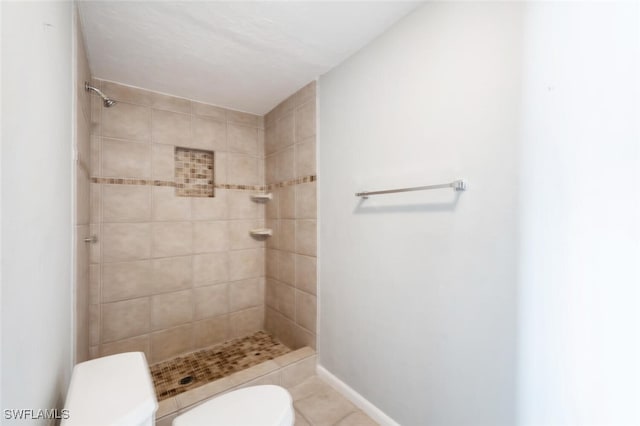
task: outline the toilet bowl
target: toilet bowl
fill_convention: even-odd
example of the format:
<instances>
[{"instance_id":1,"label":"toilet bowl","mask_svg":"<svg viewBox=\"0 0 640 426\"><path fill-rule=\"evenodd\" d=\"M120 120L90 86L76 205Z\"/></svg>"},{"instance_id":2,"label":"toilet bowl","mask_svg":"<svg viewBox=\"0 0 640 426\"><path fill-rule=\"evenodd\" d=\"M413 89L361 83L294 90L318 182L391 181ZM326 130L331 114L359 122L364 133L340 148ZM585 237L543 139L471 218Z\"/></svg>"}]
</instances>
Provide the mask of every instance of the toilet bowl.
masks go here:
<instances>
[{"instance_id":1,"label":"toilet bowl","mask_svg":"<svg viewBox=\"0 0 640 426\"><path fill-rule=\"evenodd\" d=\"M61 421L61 426L154 426L158 404L147 362L142 352L128 352L96 359L78 364L74 367L65 405L69 416ZM291 396L284 388L272 385L262 385L243 388L212 399L176 417L173 422L174 426L291 426L294 422L294 413Z\"/></svg>"}]
</instances>

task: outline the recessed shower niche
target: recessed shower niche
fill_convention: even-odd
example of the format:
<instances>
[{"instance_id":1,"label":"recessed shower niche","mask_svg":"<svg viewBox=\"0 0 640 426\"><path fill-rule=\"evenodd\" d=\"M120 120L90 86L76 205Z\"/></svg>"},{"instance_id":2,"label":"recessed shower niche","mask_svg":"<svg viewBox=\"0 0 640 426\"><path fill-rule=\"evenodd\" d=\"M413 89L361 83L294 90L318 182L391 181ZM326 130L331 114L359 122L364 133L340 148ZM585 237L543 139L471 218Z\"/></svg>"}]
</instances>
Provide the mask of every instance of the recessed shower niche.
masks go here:
<instances>
[{"instance_id":1,"label":"recessed shower niche","mask_svg":"<svg viewBox=\"0 0 640 426\"><path fill-rule=\"evenodd\" d=\"M214 197L214 152L180 147L175 147L175 174L176 196L185 197Z\"/></svg>"}]
</instances>

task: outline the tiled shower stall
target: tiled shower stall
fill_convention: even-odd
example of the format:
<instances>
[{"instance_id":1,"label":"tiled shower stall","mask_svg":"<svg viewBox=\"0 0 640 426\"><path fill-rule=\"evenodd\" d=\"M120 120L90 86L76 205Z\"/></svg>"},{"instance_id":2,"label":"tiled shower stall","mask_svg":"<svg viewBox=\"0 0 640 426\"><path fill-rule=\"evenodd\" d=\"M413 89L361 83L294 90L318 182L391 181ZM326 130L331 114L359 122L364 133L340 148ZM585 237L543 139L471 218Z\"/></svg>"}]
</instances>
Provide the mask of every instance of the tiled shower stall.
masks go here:
<instances>
[{"instance_id":1,"label":"tiled shower stall","mask_svg":"<svg viewBox=\"0 0 640 426\"><path fill-rule=\"evenodd\" d=\"M316 249L315 82L311 82L263 117L95 79L90 82L118 102L110 108L104 107L98 96L91 96L90 111L90 197L89 234L98 240L89 244L88 348L77 348L78 355L87 350L90 358L128 351L143 351L152 363L266 329L291 349L316 345ZM269 238L251 236L249 230L267 227L274 231ZM266 202L252 200L252 194L273 193L273 198ZM82 311L82 298L78 298L78 312Z\"/></svg>"}]
</instances>

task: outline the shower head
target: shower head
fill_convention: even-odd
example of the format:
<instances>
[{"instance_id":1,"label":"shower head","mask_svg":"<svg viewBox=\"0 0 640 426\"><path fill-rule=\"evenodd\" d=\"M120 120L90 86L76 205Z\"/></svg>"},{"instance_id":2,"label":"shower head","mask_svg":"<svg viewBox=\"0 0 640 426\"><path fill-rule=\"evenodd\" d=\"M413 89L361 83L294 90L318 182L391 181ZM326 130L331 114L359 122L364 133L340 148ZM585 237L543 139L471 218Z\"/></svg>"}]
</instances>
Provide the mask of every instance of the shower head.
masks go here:
<instances>
[{"instance_id":1,"label":"shower head","mask_svg":"<svg viewBox=\"0 0 640 426\"><path fill-rule=\"evenodd\" d=\"M114 105L116 102L108 97L98 89L92 86L87 82L85 82L85 90L90 92L91 91L95 92L96 93L101 97L103 101L103 105L108 108Z\"/></svg>"}]
</instances>

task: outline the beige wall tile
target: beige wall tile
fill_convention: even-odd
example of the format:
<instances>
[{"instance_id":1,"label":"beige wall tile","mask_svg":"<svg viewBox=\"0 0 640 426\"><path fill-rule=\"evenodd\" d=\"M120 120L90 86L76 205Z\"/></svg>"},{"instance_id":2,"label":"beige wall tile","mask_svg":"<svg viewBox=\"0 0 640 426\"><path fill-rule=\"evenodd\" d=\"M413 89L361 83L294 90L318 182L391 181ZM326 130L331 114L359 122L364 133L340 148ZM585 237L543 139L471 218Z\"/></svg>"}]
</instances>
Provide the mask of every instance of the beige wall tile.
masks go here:
<instances>
[{"instance_id":1,"label":"beige wall tile","mask_svg":"<svg viewBox=\"0 0 640 426\"><path fill-rule=\"evenodd\" d=\"M259 277L264 275L264 249L250 249L248 250L238 250L229 252L229 277L231 281L243 280L244 279Z\"/></svg>"},{"instance_id":2,"label":"beige wall tile","mask_svg":"<svg viewBox=\"0 0 640 426\"><path fill-rule=\"evenodd\" d=\"M278 182L290 180L295 177L294 147L289 147L281 151L276 154L277 158L277 162L276 179Z\"/></svg>"},{"instance_id":3,"label":"beige wall tile","mask_svg":"<svg viewBox=\"0 0 640 426\"><path fill-rule=\"evenodd\" d=\"M313 137L295 145L296 165L296 176L307 176L316 174L316 149L315 138Z\"/></svg>"},{"instance_id":4,"label":"beige wall tile","mask_svg":"<svg viewBox=\"0 0 640 426\"><path fill-rule=\"evenodd\" d=\"M90 223L99 223L102 219L102 184L92 183L90 185Z\"/></svg>"},{"instance_id":5,"label":"beige wall tile","mask_svg":"<svg viewBox=\"0 0 640 426\"><path fill-rule=\"evenodd\" d=\"M271 278L277 279L278 275L278 261L279 251L274 249L267 249L265 253L265 273L266 277Z\"/></svg>"},{"instance_id":6,"label":"beige wall tile","mask_svg":"<svg viewBox=\"0 0 640 426\"><path fill-rule=\"evenodd\" d=\"M298 325L294 325L294 348L310 347L311 348L316 349L316 334L311 332L304 328Z\"/></svg>"},{"instance_id":7,"label":"beige wall tile","mask_svg":"<svg viewBox=\"0 0 640 426\"><path fill-rule=\"evenodd\" d=\"M191 119L190 115L158 110L153 109L152 112L152 141L155 143L172 145L177 146L187 146L191 140Z\"/></svg>"},{"instance_id":8,"label":"beige wall tile","mask_svg":"<svg viewBox=\"0 0 640 426\"><path fill-rule=\"evenodd\" d=\"M102 176L101 165L101 143L102 137L95 135L90 136L90 171L92 176Z\"/></svg>"},{"instance_id":9,"label":"beige wall tile","mask_svg":"<svg viewBox=\"0 0 640 426\"><path fill-rule=\"evenodd\" d=\"M249 230L264 227L264 222L259 220L233 220L228 222L229 226L229 231L230 249L234 250L241 249L260 248L265 246L264 239L258 239L250 235Z\"/></svg>"},{"instance_id":10,"label":"beige wall tile","mask_svg":"<svg viewBox=\"0 0 640 426\"><path fill-rule=\"evenodd\" d=\"M150 348L149 335L140 336L103 344L100 348L100 356L106 356L126 352L144 352L148 361L150 358Z\"/></svg>"},{"instance_id":11,"label":"beige wall tile","mask_svg":"<svg viewBox=\"0 0 640 426\"><path fill-rule=\"evenodd\" d=\"M295 100L295 106L299 106L303 104L307 101L312 100L312 98L315 103L316 93L316 81L312 81L303 87L294 94Z\"/></svg>"},{"instance_id":12,"label":"beige wall tile","mask_svg":"<svg viewBox=\"0 0 640 426\"><path fill-rule=\"evenodd\" d=\"M195 348L203 348L220 343L228 339L230 331L229 328L229 320L227 315L224 315L217 317L195 322L194 325Z\"/></svg>"},{"instance_id":13,"label":"beige wall tile","mask_svg":"<svg viewBox=\"0 0 640 426\"><path fill-rule=\"evenodd\" d=\"M210 117L222 121L226 121L226 109L216 106L198 102L193 101L191 102L192 108L192 114Z\"/></svg>"},{"instance_id":14,"label":"beige wall tile","mask_svg":"<svg viewBox=\"0 0 640 426\"><path fill-rule=\"evenodd\" d=\"M186 352L193 348L193 324L185 325L157 332L151 334L151 362L158 362Z\"/></svg>"},{"instance_id":15,"label":"beige wall tile","mask_svg":"<svg viewBox=\"0 0 640 426\"><path fill-rule=\"evenodd\" d=\"M189 220L191 216L191 197L180 197L175 194L175 188L171 187L152 187L152 194L153 206L152 210L153 220L160 221L180 221Z\"/></svg>"},{"instance_id":16,"label":"beige wall tile","mask_svg":"<svg viewBox=\"0 0 640 426\"><path fill-rule=\"evenodd\" d=\"M226 126L224 122L208 118L194 116L192 119L193 125L193 138L190 146L202 149L217 151L226 151L227 149Z\"/></svg>"},{"instance_id":17,"label":"beige wall tile","mask_svg":"<svg viewBox=\"0 0 640 426\"><path fill-rule=\"evenodd\" d=\"M300 384L309 378L316 375L316 370L317 356L314 355L297 362L282 369L282 383L284 387L289 388Z\"/></svg>"},{"instance_id":18,"label":"beige wall tile","mask_svg":"<svg viewBox=\"0 0 640 426\"><path fill-rule=\"evenodd\" d=\"M227 191L223 189L215 189L215 197L193 197L189 198L191 202L191 214L192 220L219 220L228 218L227 197Z\"/></svg>"},{"instance_id":19,"label":"beige wall tile","mask_svg":"<svg viewBox=\"0 0 640 426\"><path fill-rule=\"evenodd\" d=\"M156 295L151 298L151 325L153 330L157 330L164 329L189 322L193 319L193 290L186 290L177 292Z\"/></svg>"},{"instance_id":20,"label":"beige wall tile","mask_svg":"<svg viewBox=\"0 0 640 426\"><path fill-rule=\"evenodd\" d=\"M242 384L240 388L265 385L274 385L279 386L281 381L280 377L282 373L278 370L271 373L266 374L260 377ZM296 423L294 426L298 424Z\"/></svg>"},{"instance_id":21,"label":"beige wall tile","mask_svg":"<svg viewBox=\"0 0 640 426\"><path fill-rule=\"evenodd\" d=\"M133 140L149 142L151 134L150 128L151 118L151 108L130 104L123 102L118 102L117 107L107 108L101 108L101 129L103 137Z\"/></svg>"},{"instance_id":22,"label":"beige wall tile","mask_svg":"<svg viewBox=\"0 0 640 426\"><path fill-rule=\"evenodd\" d=\"M265 221L265 226L273 231L272 235L266 240L266 247L273 249L280 249L280 241L281 237L280 228L280 220L271 219Z\"/></svg>"},{"instance_id":23,"label":"beige wall tile","mask_svg":"<svg viewBox=\"0 0 640 426\"><path fill-rule=\"evenodd\" d=\"M258 130L254 127L241 126L232 123L228 123L227 127L228 147L229 151L255 156L259 155L258 138Z\"/></svg>"},{"instance_id":24,"label":"beige wall tile","mask_svg":"<svg viewBox=\"0 0 640 426\"><path fill-rule=\"evenodd\" d=\"M103 106L102 102L98 96L91 96L91 135L100 135L101 133L102 112ZM92 85L97 86L92 81Z\"/></svg>"},{"instance_id":25,"label":"beige wall tile","mask_svg":"<svg viewBox=\"0 0 640 426\"><path fill-rule=\"evenodd\" d=\"M151 150L152 159L151 163L152 175L154 179L166 180L173 181L175 177L175 147L170 145L157 144L153 143Z\"/></svg>"},{"instance_id":26,"label":"beige wall tile","mask_svg":"<svg viewBox=\"0 0 640 426\"><path fill-rule=\"evenodd\" d=\"M162 94L155 92L151 92L151 106L156 109L188 114L191 112L191 102L186 99Z\"/></svg>"},{"instance_id":27,"label":"beige wall tile","mask_svg":"<svg viewBox=\"0 0 640 426\"><path fill-rule=\"evenodd\" d=\"M149 221L151 214L151 192L150 187L146 186L126 185L102 185L102 190L103 218L104 222L128 222Z\"/></svg>"},{"instance_id":28,"label":"beige wall tile","mask_svg":"<svg viewBox=\"0 0 640 426\"><path fill-rule=\"evenodd\" d=\"M296 215L295 217L299 219L315 219L317 213L316 190L316 182L299 184L295 186L296 194Z\"/></svg>"},{"instance_id":29,"label":"beige wall tile","mask_svg":"<svg viewBox=\"0 0 640 426\"><path fill-rule=\"evenodd\" d=\"M158 402L158 409L156 412L156 418L160 418L171 414L178 411L178 407L176 399L173 397L171 397Z\"/></svg>"},{"instance_id":30,"label":"beige wall tile","mask_svg":"<svg viewBox=\"0 0 640 426\"><path fill-rule=\"evenodd\" d=\"M172 426L173 422L178 415L178 413L175 413L161 417L156 418L155 426Z\"/></svg>"},{"instance_id":31,"label":"beige wall tile","mask_svg":"<svg viewBox=\"0 0 640 426\"><path fill-rule=\"evenodd\" d=\"M281 150L292 145L294 143L295 131L295 118L293 112L284 116L277 121L276 128L276 149Z\"/></svg>"},{"instance_id":32,"label":"beige wall tile","mask_svg":"<svg viewBox=\"0 0 640 426\"><path fill-rule=\"evenodd\" d=\"M280 313L291 320L295 320L295 289L291 286L288 285L281 282L276 282L275 287L275 304L274 308Z\"/></svg>"},{"instance_id":33,"label":"beige wall tile","mask_svg":"<svg viewBox=\"0 0 640 426\"><path fill-rule=\"evenodd\" d=\"M278 251L278 274L277 279L282 282L291 286L293 286L295 282L295 254L290 252L282 251Z\"/></svg>"},{"instance_id":34,"label":"beige wall tile","mask_svg":"<svg viewBox=\"0 0 640 426\"><path fill-rule=\"evenodd\" d=\"M265 154L271 154L277 151L277 136L276 129L277 129L276 125L271 125L265 129L265 135L264 148Z\"/></svg>"},{"instance_id":35,"label":"beige wall tile","mask_svg":"<svg viewBox=\"0 0 640 426\"><path fill-rule=\"evenodd\" d=\"M152 253L153 257L167 257L191 254L192 248L192 226L190 222L159 222L151 224L152 232Z\"/></svg>"},{"instance_id":36,"label":"beige wall tile","mask_svg":"<svg viewBox=\"0 0 640 426\"><path fill-rule=\"evenodd\" d=\"M193 222L193 253L203 253L224 251L229 248L229 227L227 221L214 221L210 222Z\"/></svg>"},{"instance_id":37,"label":"beige wall tile","mask_svg":"<svg viewBox=\"0 0 640 426\"><path fill-rule=\"evenodd\" d=\"M195 318L200 319L223 315L229 312L229 287L227 283L198 288L194 289L195 299Z\"/></svg>"},{"instance_id":38,"label":"beige wall tile","mask_svg":"<svg viewBox=\"0 0 640 426\"><path fill-rule=\"evenodd\" d=\"M316 106L315 99L312 99L297 109L295 118L296 128L296 140L300 141L315 135L316 131Z\"/></svg>"},{"instance_id":39,"label":"beige wall tile","mask_svg":"<svg viewBox=\"0 0 640 426\"><path fill-rule=\"evenodd\" d=\"M229 260L227 252L217 252L219 253L205 254L198 254L193 256L193 274L195 286L199 286L204 285L225 282L229 280Z\"/></svg>"},{"instance_id":40,"label":"beige wall tile","mask_svg":"<svg viewBox=\"0 0 640 426\"><path fill-rule=\"evenodd\" d=\"M123 102L145 106L151 106L152 92L138 88L108 81L102 81L102 91L109 97L119 102Z\"/></svg>"},{"instance_id":41,"label":"beige wall tile","mask_svg":"<svg viewBox=\"0 0 640 426\"><path fill-rule=\"evenodd\" d=\"M103 265L102 280L102 298L104 302L111 302L145 296L151 293L151 285L152 281L151 264L149 260L138 261L107 263Z\"/></svg>"},{"instance_id":42,"label":"beige wall tile","mask_svg":"<svg viewBox=\"0 0 640 426\"><path fill-rule=\"evenodd\" d=\"M232 122L238 124L245 125L253 127L262 128L263 126L263 117L256 115L233 110L227 110L227 121Z\"/></svg>"},{"instance_id":43,"label":"beige wall tile","mask_svg":"<svg viewBox=\"0 0 640 426\"><path fill-rule=\"evenodd\" d=\"M150 251L151 229L149 223L106 223L102 225L101 239L102 243L102 254L104 262L110 262L150 258ZM92 244L92 246L98 246L98 244Z\"/></svg>"},{"instance_id":44,"label":"beige wall tile","mask_svg":"<svg viewBox=\"0 0 640 426\"><path fill-rule=\"evenodd\" d=\"M229 183L227 177L228 173L227 172L227 158L228 156L226 152L218 151L214 151L214 184L224 184ZM223 190L216 190L216 197L218 192Z\"/></svg>"},{"instance_id":45,"label":"beige wall tile","mask_svg":"<svg viewBox=\"0 0 640 426\"><path fill-rule=\"evenodd\" d=\"M88 308L89 312L89 345L99 345L101 336L100 335L101 324L100 315L101 306L98 304L90 304Z\"/></svg>"},{"instance_id":46,"label":"beige wall tile","mask_svg":"<svg viewBox=\"0 0 640 426\"><path fill-rule=\"evenodd\" d=\"M312 332L316 333L316 305L317 307L316 296L297 290L296 293L296 323L301 326Z\"/></svg>"},{"instance_id":47,"label":"beige wall tile","mask_svg":"<svg viewBox=\"0 0 640 426\"><path fill-rule=\"evenodd\" d=\"M257 306L261 306L264 301L264 287L259 278L253 278L253 279L231 282L229 285L229 303L231 312L237 311Z\"/></svg>"},{"instance_id":48,"label":"beige wall tile","mask_svg":"<svg viewBox=\"0 0 640 426\"><path fill-rule=\"evenodd\" d=\"M229 210L229 219L257 219L259 216L257 204L250 199L250 193L247 191L243 191L229 190L227 193L228 206Z\"/></svg>"},{"instance_id":49,"label":"beige wall tile","mask_svg":"<svg viewBox=\"0 0 640 426\"><path fill-rule=\"evenodd\" d=\"M151 174L151 156L150 145L145 143L127 141L103 138L102 143L102 175L105 177L115 177L119 178L126 177L149 178Z\"/></svg>"},{"instance_id":50,"label":"beige wall tile","mask_svg":"<svg viewBox=\"0 0 640 426\"><path fill-rule=\"evenodd\" d=\"M272 196L272 200L268 201L265 205L265 217L268 219L275 219L279 218L279 206L280 192L280 188L275 188L271 190Z\"/></svg>"},{"instance_id":51,"label":"beige wall tile","mask_svg":"<svg viewBox=\"0 0 640 426\"><path fill-rule=\"evenodd\" d=\"M193 279L192 280L193 269L191 256L185 256L181 257L174 257L155 259L151 261L152 272L151 289L154 294L180 290L184 289L191 288Z\"/></svg>"},{"instance_id":52,"label":"beige wall tile","mask_svg":"<svg viewBox=\"0 0 640 426\"><path fill-rule=\"evenodd\" d=\"M296 349L294 329L295 325L292 321L286 318L275 310L267 307L265 318L265 329L275 335L282 343L291 348Z\"/></svg>"},{"instance_id":53,"label":"beige wall tile","mask_svg":"<svg viewBox=\"0 0 640 426\"><path fill-rule=\"evenodd\" d=\"M296 253L312 256L316 256L316 220L296 220Z\"/></svg>"},{"instance_id":54,"label":"beige wall tile","mask_svg":"<svg viewBox=\"0 0 640 426\"><path fill-rule=\"evenodd\" d=\"M102 342L109 342L139 335L149 332L150 326L150 306L148 297L129 300L102 304Z\"/></svg>"},{"instance_id":55,"label":"beige wall tile","mask_svg":"<svg viewBox=\"0 0 640 426\"><path fill-rule=\"evenodd\" d=\"M241 154L229 153L227 157L227 178L230 184L247 185L256 185L260 183L259 178L259 160L257 157Z\"/></svg>"},{"instance_id":56,"label":"beige wall tile","mask_svg":"<svg viewBox=\"0 0 640 426\"><path fill-rule=\"evenodd\" d=\"M276 357L273 361L277 364L282 367L287 366L307 358L311 356L316 355L316 351L312 349L307 347L294 350L286 354Z\"/></svg>"},{"instance_id":57,"label":"beige wall tile","mask_svg":"<svg viewBox=\"0 0 640 426\"><path fill-rule=\"evenodd\" d=\"M101 297L101 285L102 287L101 279L100 264L89 264L89 304L99 304Z\"/></svg>"},{"instance_id":58,"label":"beige wall tile","mask_svg":"<svg viewBox=\"0 0 640 426\"><path fill-rule=\"evenodd\" d=\"M264 307L258 307L240 311L230 314L231 334L232 338L244 336L263 329L264 325Z\"/></svg>"},{"instance_id":59,"label":"beige wall tile","mask_svg":"<svg viewBox=\"0 0 640 426\"><path fill-rule=\"evenodd\" d=\"M289 219L285 219L279 221L280 231L280 239L279 244L281 249L286 251L295 252L296 236L296 221Z\"/></svg>"},{"instance_id":60,"label":"beige wall tile","mask_svg":"<svg viewBox=\"0 0 640 426\"><path fill-rule=\"evenodd\" d=\"M278 153L275 154L267 155L265 162L265 182L269 184L278 183L278 172L277 168L278 168L277 162L278 158Z\"/></svg>"},{"instance_id":61,"label":"beige wall tile","mask_svg":"<svg viewBox=\"0 0 640 426\"><path fill-rule=\"evenodd\" d=\"M90 224L89 229L90 235L98 237L98 242L90 244L89 253L90 263L99 263L103 261L102 254L102 247L103 245L101 224Z\"/></svg>"},{"instance_id":62,"label":"beige wall tile","mask_svg":"<svg viewBox=\"0 0 640 426\"><path fill-rule=\"evenodd\" d=\"M291 219L296 218L296 214L295 210L296 204L296 186L291 185L279 189L279 217L283 219Z\"/></svg>"},{"instance_id":63,"label":"beige wall tile","mask_svg":"<svg viewBox=\"0 0 640 426\"><path fill-rule=\"evenodd\" d=\"M177 395L176 400L180 409L188 409L192 408L203 401L223 392L227 391L234 387L234 384L229 377L223 377L223 378L216 380Z\"/></svg>"},{"instance_id":64,"label":"beige wall tile","mask_svg":"<svg viewBox=\"0 0 640 426\"><path fill-rule=\"evenodd\" d=\"M295 286L299 289L311 294L316 294L317 278L316 258L302 255L296 255L295 260L296 264L295 269Z\"/></svg>"}]
</instances>

